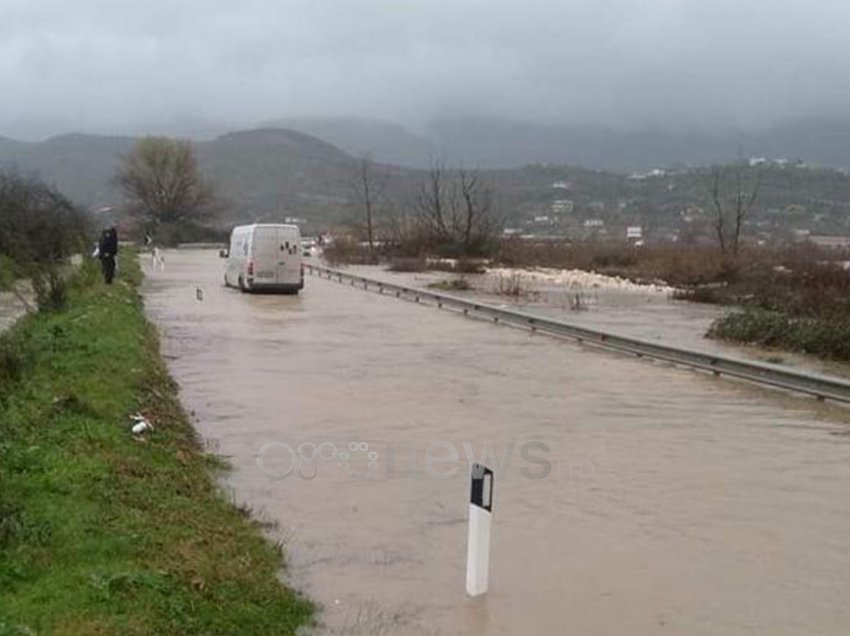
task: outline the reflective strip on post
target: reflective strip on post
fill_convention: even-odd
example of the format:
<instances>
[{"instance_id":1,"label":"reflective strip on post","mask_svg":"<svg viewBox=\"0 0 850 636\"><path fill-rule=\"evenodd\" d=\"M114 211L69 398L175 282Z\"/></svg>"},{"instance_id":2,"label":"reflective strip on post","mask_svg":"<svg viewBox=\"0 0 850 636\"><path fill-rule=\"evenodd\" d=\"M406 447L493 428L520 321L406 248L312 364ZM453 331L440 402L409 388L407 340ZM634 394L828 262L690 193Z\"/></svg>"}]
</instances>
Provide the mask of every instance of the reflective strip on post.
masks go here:
<instances>
[{"instance_id":1,"label":"reflective strip on post","mask_svg":"<svg viewBox=\"0 0 850 636\"><path fill-rule=\"evenodd\" d=\"M470 502L469 509L468 543L466 588L467 594L473 597L485 594L488 589L490 546L493 494L493 471L477 463L472 465Z\"/></svg>"}]
</instances>

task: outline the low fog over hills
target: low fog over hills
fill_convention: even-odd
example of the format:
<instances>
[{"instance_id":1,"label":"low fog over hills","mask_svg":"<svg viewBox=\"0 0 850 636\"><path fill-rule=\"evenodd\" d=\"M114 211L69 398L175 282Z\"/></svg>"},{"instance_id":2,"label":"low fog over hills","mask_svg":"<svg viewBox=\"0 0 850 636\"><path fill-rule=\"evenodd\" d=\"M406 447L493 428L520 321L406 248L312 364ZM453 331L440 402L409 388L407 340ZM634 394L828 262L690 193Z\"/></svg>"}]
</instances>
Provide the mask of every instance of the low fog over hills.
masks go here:
<instances>
[{"instance_id":1,"label":"low fog over hills","mask_svg":"<svg viewBox=\"0 0 850 636\"><path fill-rule=\"evenodd\" d=\"M629 172L676 165L703 165L734 160L741 156L801 159L811 164L839 168L850 167L850 120L809 120L780 125L757 132L732 131L718 132L701 132L697 130L666 131L662 129L640 129L626 130L593 126L547 125L477 116L434 118L418 135L396 124L352 118L316 118L279 120L281 125L320 137L356 156L369 155L379 161L414 167L427 167L431 157L438 156L451 162L488 168L514 168L537 163L570 164L611 171Z\"/></svg>"},{"instance_id":2,"label":"low fog over hills","mask_svg":"<svg viewBox=\"0 0 850 636\"><path fill-rule=\"evenodd\" d=\"M703 165L734 160L740 157L766 157L802 160L813 165L843 169L850 167L850 120L802 120L755 131L702 132L698 130L622 129L591 126L548 125L480 116L446 117L435 118L416 132L394 122L352 117L316 117L279 118L261 123L261 129L281 128L300 132L328 143L356 158L368 156L379 162L413 168L426 168L432 158L439 157L449 162L485 168L514 168L537 163L568 164L618 172L631 172L678 165ZM76 134L51 138L42 146L10 139L0 140L0 161L13 161L53 174L104 169L103 166L63 166L63 160L71 156L87 157L98 146L116 144L125 151L129 142L118 137L107 137L112 141ZM151 134L173 134L205 141L215 127L209 123L202 132L185 123L183 127L151 126L144 132ZM230 132L223 128L213 138Z\"/></svg>"},{"instance_id":3,"label":"low fog over hills","mask_svg":"<svg viewBox=\"0 0 850 636\"><path fill-rule=\"evenodd\" d=\"M71 133L132 136L151 133L210 140L231 131L272 127L294 129L322 139L355 156L370 153L383 162L422 167L433 153L487 167L512 167L539 162L580 164L609 170L629 171L679 163L702 163L739 156L770 155L841 167L850 166L850 76L845 72L850 46L846 33L850 10L846 2L703 0L574 0L558 3L535 0L396 2L376 0L289 3L283 11L278 1L252 0L245 2L66 2L62 0L6 0L0 25L0 136L30 141Z\"/></svg>"}]
</instances>

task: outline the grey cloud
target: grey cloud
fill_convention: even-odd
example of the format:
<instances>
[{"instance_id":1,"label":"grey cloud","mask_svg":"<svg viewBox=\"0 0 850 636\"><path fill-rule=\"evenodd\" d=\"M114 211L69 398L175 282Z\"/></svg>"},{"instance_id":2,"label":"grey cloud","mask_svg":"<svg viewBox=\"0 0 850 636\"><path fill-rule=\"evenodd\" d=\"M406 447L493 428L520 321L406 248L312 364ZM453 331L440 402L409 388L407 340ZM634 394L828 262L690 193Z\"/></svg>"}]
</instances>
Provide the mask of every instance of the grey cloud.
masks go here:
<instances>
[{"instance_id":1,"label":"grey cloud","mask_svg":"<svg viewBox=\"0 0 850 636\"><path fill-rule=\"evenodd\" d=\"M445 110L554 121L595 123L617 126L710 127L768 125L784 119L843 114L850 105L850 78L841 67L850 54L850 41L845 34L850 7L841 1L693 0L575 0L566 2L477 0L227 0L4 0L0 15L0 130L9 135L14 122L40 118L89 129L126 129L183 117L245 124L290 114L347 114L388 118L415 125Z\"/></svg>"}]
</instances>

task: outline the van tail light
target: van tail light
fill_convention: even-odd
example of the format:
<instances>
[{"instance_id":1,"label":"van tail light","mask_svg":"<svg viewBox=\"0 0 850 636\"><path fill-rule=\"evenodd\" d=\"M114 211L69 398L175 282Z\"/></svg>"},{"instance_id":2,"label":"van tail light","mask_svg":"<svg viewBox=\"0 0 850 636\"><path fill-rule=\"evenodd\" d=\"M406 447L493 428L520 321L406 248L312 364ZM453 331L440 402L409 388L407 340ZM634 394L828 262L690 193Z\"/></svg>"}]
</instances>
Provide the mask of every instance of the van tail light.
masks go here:
<instances>
[{"instance_id":1,"label":"van tail light","mask_svg":"<svg viewBox=\"0 0 850 636\"><path fill-rule=\"evenodd\" d=\"M250 277L254 275L254 265L253 261L249 261L247 267L247 273Z\"/></svg>"}]
</instances>

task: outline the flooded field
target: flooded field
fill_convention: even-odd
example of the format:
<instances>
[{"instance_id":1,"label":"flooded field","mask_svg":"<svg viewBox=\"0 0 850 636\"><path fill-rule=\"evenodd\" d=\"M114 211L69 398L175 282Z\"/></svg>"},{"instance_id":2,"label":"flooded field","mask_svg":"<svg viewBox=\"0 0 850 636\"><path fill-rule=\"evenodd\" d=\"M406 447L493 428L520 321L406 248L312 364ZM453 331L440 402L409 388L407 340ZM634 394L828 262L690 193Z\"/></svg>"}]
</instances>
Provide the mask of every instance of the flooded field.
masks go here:
<instances>
[{"instance_id":1,"label":"flooded field","mask_svg":"<svg viewBox=\"0 0 850 636\"><path fill-rule=\"evenodd\" d=\"M145 285L147 309L162 331L165 354L203 437L235 466L227 481L237 499L279 526L275 537L288 543L290 581L323 605L324 633L461 635L532 634L846 634L850 629L850 433L845 410L665 365L611 354L367 293L308 276L306 289L299 297L247 296L221 286L221 263L213 250L168 252L166 271L150 274ZM489 453L488 464L496 467L491 587L487 598L470 601L464 592L468 484L467 459Z\"/></svg>"},{"instance_id":2,"label":"flooded field","mask_svg":"<svg viewBox=\"0 0 850 636\"><path fill-rule=\"evenodd\" d=\"M607 286L604 281L607 277L582 273L573 284L555 284L545 275L537 275L534 270L512 270L522 273L521 282L522 294L515 296L500 293L504 287L510 287L515 281L509 270L494 270L482 275L465 275L465 279L472 288L468 291L451 293L480 300L491 304L515 308L579 325L646 341L664 343L709 353L782 364L817 373L850 377L850 366L840 362L822 360L814 356L784 351L772 351L753 346L737 346L704 337L714 319L733 309L716 305L690 302L672 299L672 289L647 285L634 285L620 279L609 279L613 286ZM460 275L436 271L412 273L395 273L382 266L351 266L343 269L362 276L420 287L458 278Z\"/></svg>"}]
</instances>

